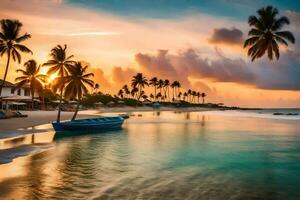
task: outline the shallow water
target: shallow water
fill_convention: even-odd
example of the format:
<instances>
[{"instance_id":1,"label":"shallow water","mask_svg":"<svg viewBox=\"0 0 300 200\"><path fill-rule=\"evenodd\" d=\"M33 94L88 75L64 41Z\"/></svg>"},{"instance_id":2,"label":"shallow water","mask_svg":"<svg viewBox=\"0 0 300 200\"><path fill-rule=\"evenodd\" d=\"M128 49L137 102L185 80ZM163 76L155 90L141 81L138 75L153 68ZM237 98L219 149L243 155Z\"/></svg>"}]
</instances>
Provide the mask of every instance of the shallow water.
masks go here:
<instances>
[{"instance_id":1,"label":"shallow water","mask_svg":"<svg viewBox=\"0 0 300 200\"><path fill-rule=\"evenodd\" d=\"M220 114L219 112L200 112L184 113L162 112L137 113L124 123L123 130L97 134L80 135L54 139L54 133L50 130L45 133L38 133L0 141L0 161L7 164L0 165L0 199L165 199L293 199L300 199L300 125L299 120L274 119L240 116L236 114L233 116Z\"/></svg>"}]
</instances>

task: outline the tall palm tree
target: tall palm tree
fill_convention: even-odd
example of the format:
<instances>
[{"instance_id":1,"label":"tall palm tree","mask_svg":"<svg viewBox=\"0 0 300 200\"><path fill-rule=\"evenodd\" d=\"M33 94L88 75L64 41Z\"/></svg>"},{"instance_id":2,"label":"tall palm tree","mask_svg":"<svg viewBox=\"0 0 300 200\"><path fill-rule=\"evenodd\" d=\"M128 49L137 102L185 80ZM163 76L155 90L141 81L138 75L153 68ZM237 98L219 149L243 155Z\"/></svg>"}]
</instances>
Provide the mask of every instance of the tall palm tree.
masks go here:
<instances>
[{"instance_id":1,"label":"tall palm tree","mask_svg":"<svg viewBox=\"0 0 300 200\"><path fill-rule=\"evenodd\" d=\"M170 82L167 78L166 80L164 80L165 93L165 97L166 97L170 100L169 90Z\"/></svg>"},{"instance_id":2,"label":"tall palm tree","mask_svg":"<svg viewBox=\"0 0 300 200\"><path fill-rule=\"evenodd\" d=\"M87 70L88 66L82 66L81 62L76 62L73 67L69 69L68 74L64 79L65 85L65 87L64 94L67 99L77 99L77 104L76 109L72 118L72 120L75 120L79 109L81 99L82 99L83 95L87 94L88 90L87 86L90 86L92 89L94 85L94 82L89 78L94 76L94 74L92 73L88 73Z\"/></svg>"},{"instance_id":3,"label":"tall palm tree","mask_svg":"<svg viewBox=\"0 0 300 200\"><path fill-rule=\"evenodd\" d=\"M158 80L157 77L153 77L153 78L149 80L149 85L153 86L154 88L154 95L156 99L156 88L158 84Z\"/></svg>"},{"instance_id":4,"label":"tall palm tree","mask_svg":"<svg viewBox=\"0 0 300 200\"><path fill-rule=\"evenodd\" d=\"M144 77L142 73L137 73L134 77L133 75L132 83L132 87L138 88L139 92L139 94L137 98L137 100L139 100L142 94L142 90L147 84L148 86L148 82L146 78L147 77Z\"/></svg>"},{"instance_id":5,"label":"tall palm tree","mask_svg":"<svg viewBox=\"0 0 300 200\"><path fill-rule=\"evenodd\" d=\"M64 78L66 75L67 77L69 72L72 68L75 62L70 59L74 56L73 55L69 56L68 57L66 52L67 48L67 45L61 46L62 45L58 45L52 49L51 48L50 57L52 58L42 65L44 66L48 66L49 68L47 74L51 74L58 73L58 77L56 80L56 85L55 89L58 89L60 92L59 106L57 118L57 122L60 122L61 108L62 101L63 97L63 92L65 84L65 80Z\"/></svg>"},{"instance_id":6,"label":"tall palm tree","mask_svg":"<svg viewBox=\"0 0 300 200\"><path fill-rule=\"evenodd\" d=\"M181 86L180 82L178 81L174 81L171 85L172 89L173 87L173 94L174 92L173 96L174 94L173 98L173 100L175 96L177 98L180 91L179 89Z\"/></svg>"},{"instance_id":7,"label":"tall palm tree","mask_svg":"<svg viewBox=\"0 0 300 200\"><path fill-rule=\"evenodd\" d=\"M161 90L159 91L161 94L162 96L162 90L164 86L164 82L161 78L159 81L158 79L157 88Z\"/></svg>"},{"instance_id":8,"label":"tall palm tree","mask_svg":"<svg viewBox=\"0 0 300 200\"><path fill-rule=\"evenodd\" d=\"M16 88L24 87L25 86L29 86L30 88L31 95L32 99L32 111L34 108L34 99L35 91L37 90L41 91L43 88L43 83L45 79L45 75L41 74L40 73L40 66L37 66L37 64L35 60L30 60L25 63L24 64L25 70L21 69L17 69L16 72L20 72L22 75L16 78L15 81L17 81L16 86Z\"/></svg>"},{"instance_id":9,"label":"tall palm tree","mask_svg":"<svg viewBox=\"0 0 300 200\"><path fill-rule=\"evenodd\" d=\"M179 100L181 100L182 92L179 92L177 97L178 97Z\"/></svg>"},{"instance_id":10,"label":"tall palm tree","mask_svg":"<svg viewBox=\"0 0 300 200\"><path fill-rule=\"evenodd\" d=\"M173 81L171 85L170 85L173 91L172 92L172 98L174 102L175 98L175 93L176 85L176 81L174 81L174 83Z\"/></svg>"},{"instance_id":11,"label":"tall palm tree","mask_svg":"<svg viewBox=\"0 0 300 200\"><path fill-rule=\"evenodd\" d=\"M100 85L97 83L95 84L93 90L94 88L94 93L97 93L99 88L100 88Z\"/></svg>"},{"instance_id":12,"label":"tall palm tree","mask_svg":"<svg viewBox=\"0 0 300 200\"><path fill-rule=\"evenodd\" d=\"M123 89L120 89L118 93L118 95L122 100L124 96L124 92Z\"/></svg>"},{"instance_id":13,"label":"tall palm tree","mask_svg":"<svg viewBox=\"0 0 300 200\"><path fill-rule=\"evenodd\" d=\"M187 93L189 98L188 102L189 101L190 103L191 101L192 90L190 88Z\"/></svg>"},{"instance_id":14,"label":"tall palm tree","mask_svg":"<svg viewBox=\"0 0 300 200\"><path fill-rule=\"evenodd\" d=\"M184 102L188 96L188 93L186 92L184 92L183 97Z\"/></svg>"},{"instance_id":15,"label":"tall palm tree","mask_svg":"<svg viewBox=\"0 0 300 200\"><path fill-rule=\"evenodd\" d=\"M6 79L9 67L11 58L19 63L21 62L21 56L20 52L27 53L32 53L32 51L26 47L27 46L20 44L24 41L30 38L30 34L26 33L22 35L20 35L21 27L22 27L22 23L17 20L4 19L0 21L1 30L0 31L0 56L7 55L7 60L3 81L0 86L0 95L1 97L2 89L3 87Z\"/></svg>"},{"instance_id":16,"label":"tall palm tree","mask_svg":"<svg viewBox=\"0 0 300 200\"><path fill-rule=\"evenodd\" d=\"M248 23L251 29L248 33L249 38L244 42L244 48L249 46L248 54L252 59L252 61L263 56L267 52L268 57L271 61L275 55L276 59L278 60L280 55L279 50L279 44L283 45L288 46L287 40L288 41L295 44L295 39L293 35L290 31L283 31L282 29L285 25L289 25L290 23L289 19L285 16L277 17L279 13L277 9L270 6L260 9L256 12L258 16L249 16Z\"/></svg>"},{"instance_id":17,"label":"tall palm tree","mask_svg":"<svg viewBox=\"0 0 300 200\"><path fill-rule=\"evenodd\" d=\"M161 102L162 95L161 92L158 92L156 96L156 99L160 99Z\"/></svg>"},{"instance_id":18,"label":"tall palm tree","mask_svg":"<svg viewBox=\"0 0 300 200\"><path fill-rule=\"evenodd\" d=\"M205 97L207 96L206 93L201 93L202 100L202 104L206 103L205 102Z\"/></svg>"},{"instance_id":19,"label":"tall palm tree","mask_svg":"<svg viewBox=\"0 0 300 200\"><path fill-rule=\"evenodd\" d=\"M139 89L135 87L133 87L131 91L132 92L130 92L132 97L135 98L135 97L139 91Z\"/></svg>"},{"instance_id":20,"label":"tall palm tree","mask_svg":"<svg viewBox=\"0 0 300 200\"><path fill-rule=\"evenodd\" d=\"M128 98L128 95L130 95L130 91L127 85L124 85L122 88L124 92L125 96L125 98Z\"/></svg>"},{"instance_id":21,"label":"tall palm tree","mask_svg":"<svg viewBox=\"0 0 300 200\"><path fill-rule=\"evenodd\" d=\"M198 105L200 103L199 99L201 95L200 91L199 93L198 91L196 94L197 100Z\"/></svg>"},{"instance_id":22,"label":"tall palm tree","mask_svg":"<svg viewBox=\"0 0 300 200\"><path fill-rule=\"evenodd\" d=\"M192 91L192 97L193 95L192 102L195 103L195 97L197 93L195 92L197 91Z\"/></svg>"}]
</instances>

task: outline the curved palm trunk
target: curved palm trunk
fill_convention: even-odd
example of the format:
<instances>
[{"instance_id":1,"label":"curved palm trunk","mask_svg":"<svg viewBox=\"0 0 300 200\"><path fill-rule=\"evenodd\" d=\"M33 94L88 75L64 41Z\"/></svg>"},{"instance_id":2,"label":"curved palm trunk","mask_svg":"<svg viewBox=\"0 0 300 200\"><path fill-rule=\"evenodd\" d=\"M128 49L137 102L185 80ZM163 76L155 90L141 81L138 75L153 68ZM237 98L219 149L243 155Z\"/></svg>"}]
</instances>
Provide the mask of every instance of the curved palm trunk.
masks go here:
<instances>
[{"instance_id":1,"label":"curved palm trunk","mask_svg":"<svg viewBox=\"0 0 300 200\"><path fill-rule=\"evenodd\" d=\"M79 110L80 102L78 99L76 109L72 118L71 121L75 120L78 112Z\"/></svg>"},{"instance_id":2,"label":"curved palm trunk","mask_svg":"<svg viewBox=\"0 0 300 200\"><path fill-rule=\"evenodd\" d=\"M4 76L3 81L0 87L0 97L2 93L2 89L4 85L7 75L10 62L10 48L7 55L8 57L8 58L7 62Z\"/></svg>"},{"instance_id":3,"label":"curved palm trunk","mask_svg":"<svg viewBox=\"0 0 300 200\"><path fill-rule=\"evenodd\" d=\"M174 95L174 87L171 89L173 90L172 94L173 92L172 97L173 95L172 99L175 100Z\"/></svg>"},{"instance_id":4,"label":"curved palm trunk","mask_svg":"<svg viewBox=\"0 0 300 200\"><path fill-rule=\"evenodd\" d=\"M58 124L60 121L61 112L62 98L63 90L61 87L60 96L59 105L57 119Z\"/></svg>"},{"instance_id":5,"label":"curved palm trunk","mask_svg":"<svg viewBox=\"0 0 300 200\"><path fill-rule=\"evenodd\" d=\"M203 96L202 98L202 104L206 103L205 102L205 100Z\"/></svg>"},{"instance_id":6,"label":"curved palm trunk","mask_svg":"<svg viewBox=\"0 0 300 200\"><path fill-rule=\"evenodd\" d=\"M155 98L155 102L157 100L156 93L156 85L154 85L154 89L155 97L154 95Z\"/></svg>"},{"instance_id":7,"label":"curved palm trunk","mask_svg":"<svg viewBox=\"0 0 300 200\"><path fill-rule=\"evenodd\" d=\"M57 122L59 123L60 121L61 111L61 107L62 103L63 93L64 83L62 83L62 85L60 89L60 95L59 106L57 118ZM64 81L64 71L62 71L62 81Z\"/></svg>"},{"instance_id":8,"label":"curved palm trunk","mask_svg":"<svg viewBox=\"0 0 300 200\"><path fill-rule=\"evenodd\" d=\"M168 95L167 93L168 97L169 102L170 100L170 94L169 87L167 87L167 91Z\"/></svg>"}]
</instances>

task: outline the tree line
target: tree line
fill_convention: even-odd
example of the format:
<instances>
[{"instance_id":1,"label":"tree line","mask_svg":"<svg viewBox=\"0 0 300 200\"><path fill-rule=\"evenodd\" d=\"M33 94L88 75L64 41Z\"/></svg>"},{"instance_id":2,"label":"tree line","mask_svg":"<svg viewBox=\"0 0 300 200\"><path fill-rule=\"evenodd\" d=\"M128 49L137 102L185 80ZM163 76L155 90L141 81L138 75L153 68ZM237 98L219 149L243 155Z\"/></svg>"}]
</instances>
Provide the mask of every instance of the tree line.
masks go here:
<instances>
[{"instance_id":1,"label":"tree line","mask_svg":"<svg viewBox=\"0 0 300 200\"><path fill-rule=\"evenodd\" d=\"M180 91L181 86L180 82L176 80L172 82L166 78L165 80L154 77L149 80L141 73L137 73L131 80L131 88L126 84L119 90L118 95L121 98L134 98L139 101L142 99L144 100L148 100L162 102L186 101L190 103L200 103L200 98L202 98L202 103L205 104L205 98L207 94L203 92L196 91L189 89L187 91L183 92ZM144 89L147 87L152 87L154 91L147 95Z\"/></svg>"}]
</instances>

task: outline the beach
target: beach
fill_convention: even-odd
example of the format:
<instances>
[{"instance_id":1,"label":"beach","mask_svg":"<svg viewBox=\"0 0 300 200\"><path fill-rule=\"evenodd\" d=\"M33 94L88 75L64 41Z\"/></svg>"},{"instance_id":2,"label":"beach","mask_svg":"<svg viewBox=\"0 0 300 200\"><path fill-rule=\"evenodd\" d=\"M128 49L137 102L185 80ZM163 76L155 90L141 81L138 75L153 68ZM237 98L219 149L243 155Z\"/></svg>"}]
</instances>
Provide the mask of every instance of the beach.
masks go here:
<instances>
[{"instance_id":1,"label":"beach","mask_svg":"<svg viewBox=\"0 0 300 200\"><path fill-rule=\"evenodd\" d=\"M57 111L20 111L25 114L29 116L25 118L14 118L4 119L0 120L0 133L7 131L13 131L18 129L27 128L35 126L49 123L56 120L57 115ZM87 110L79 111L77 118L86 118L98 116L102 114L109 113L126 113L130 112L149 111L205 111L212 110L212 109L196 107L185 108L163 107L159 109L154 109L150 107L132 107L124 106L122 107L103 107L96 110ZM74 112L61 112L61 120L68 120L72 118Z\"/></svg>"}]
</instances>

